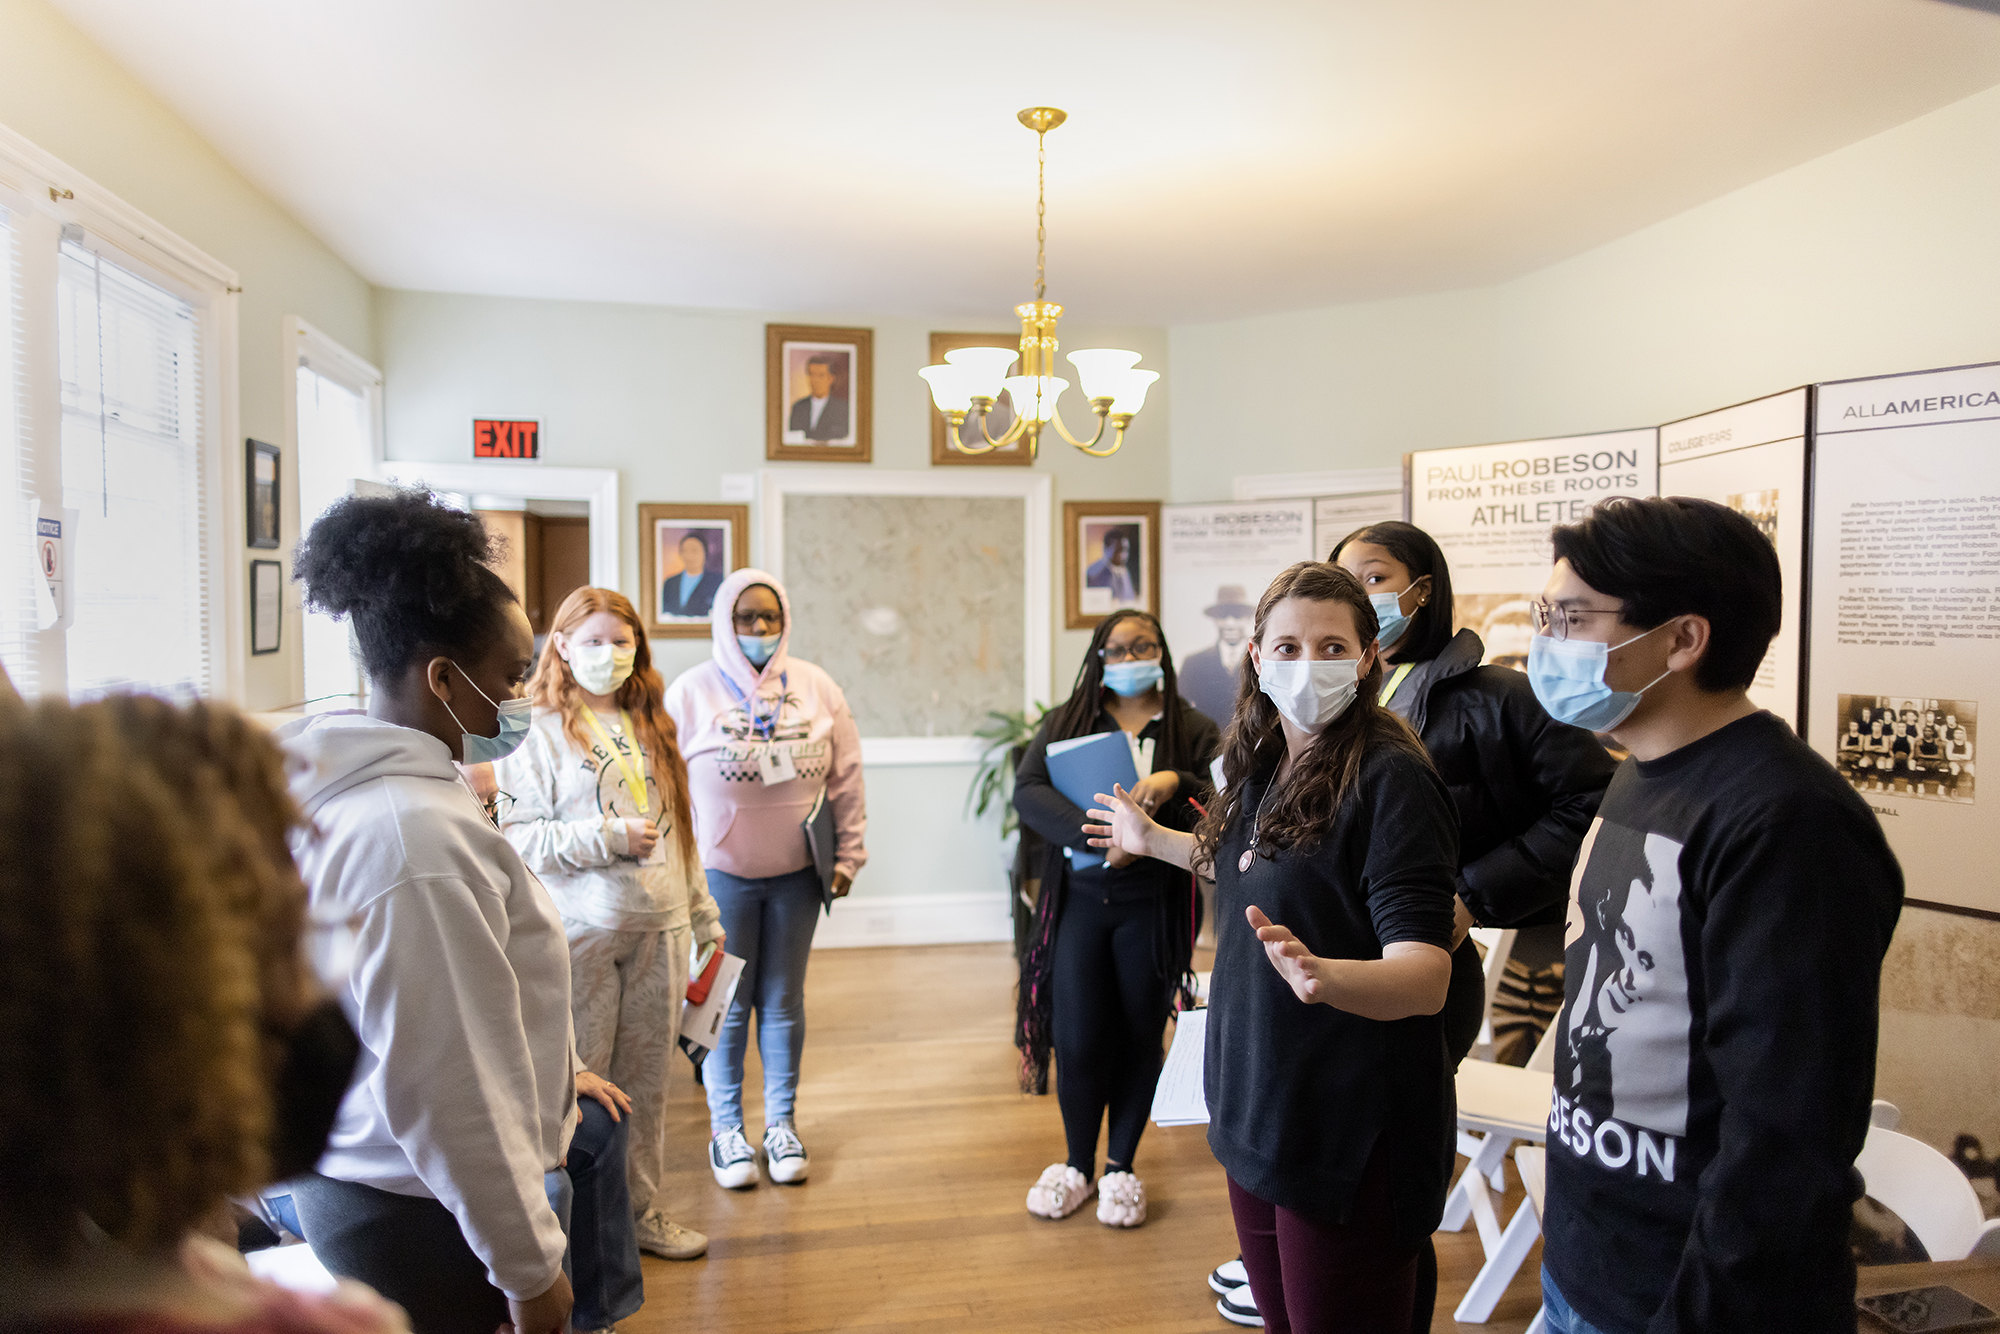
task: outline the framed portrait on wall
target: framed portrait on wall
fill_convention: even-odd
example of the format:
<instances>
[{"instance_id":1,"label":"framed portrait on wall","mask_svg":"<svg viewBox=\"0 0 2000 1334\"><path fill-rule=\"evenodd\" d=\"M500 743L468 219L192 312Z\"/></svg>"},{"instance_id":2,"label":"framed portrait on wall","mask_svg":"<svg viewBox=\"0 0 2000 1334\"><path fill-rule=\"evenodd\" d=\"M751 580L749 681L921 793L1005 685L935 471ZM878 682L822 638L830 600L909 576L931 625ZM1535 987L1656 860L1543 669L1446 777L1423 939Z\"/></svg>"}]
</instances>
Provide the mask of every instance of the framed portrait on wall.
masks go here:
<instances>
[{"instance_id":1,"label":"framed portrait on wall","mask_svg":"<svg viewBox=\"0 0 2000 1334\"><path fill-rule=\"evenodd\" d=\"M872 455L872 330L815 326L767 325L767 459L818 462L870 462Z\"/></svg>"},{"instance_id":2,"label":"framed portrait on wall","mask_svg":"<svg viewBox=\"0 0 2000 1334\"><path fill-rule=\"evenodd\" d=\"M747 564L749 509L748 505L640 504L639 523L642 614L649 636L669 638L704 638L710 635L710 615L716 590L728 573Z\"/></svg>"},{"instance_id":3,"label":"framed portrait on wall","mask_svg":"<svg viewBox=\"0 0 2000 1334\"><path fill-rule=\"evenodd\" d=\"M1160 501L1094 501L1064 503L1065 629L1092 629L1109 613L1124 607L1135 607L1159 616L1159 541Z\"/></svg>"},{"instance_id":4,"label":"framed portrait on wall","mask_svg":"<svg viewBox=\"0 0 2000 1334\"><path fill-rule=\"evenodd\" d=\"M247 545L254 549L277 549L280 545L280 474L281 452L278 446L253 439L246 439L245 471L246 485L246 523Z\"/></svg>"},{"instance_id":5,"label":"framed portrait on wall","mask_svg":"<svg viewBox=\"0 0 2000 1334\"><path fill-rule=\"evenodd\" d=\"M964 453L952 446L950 424L931 399L925 386L931 429L931 461L934 466L1031 466L1033 461L1024 442L1018 441L1004 448L977 454ZM1000 438L1014 425L1015 417L1011 394L1003 389L993 408L985 415L983 427L980 419L970 416L958 429L960 440L970 447L984 446L987 437ZM930 333L930 365L941 364L950 352L969 347L1019 348L1019 334L953 333ZM1019 373L1018 358L1008 374Z\"/></svg>"},{"instance_id":6,"label":"framed portrait on wall","mask_svg":"<svg viewBox=\"0 0 2000 1334\"><path fill-rule=\"evenodd\" d=\"M283 589L283 567L280 561L252 560L250 564L250 624L251 654L256 655L277 653L281 646L281 632Z\"/></svg>"}]
</instances>

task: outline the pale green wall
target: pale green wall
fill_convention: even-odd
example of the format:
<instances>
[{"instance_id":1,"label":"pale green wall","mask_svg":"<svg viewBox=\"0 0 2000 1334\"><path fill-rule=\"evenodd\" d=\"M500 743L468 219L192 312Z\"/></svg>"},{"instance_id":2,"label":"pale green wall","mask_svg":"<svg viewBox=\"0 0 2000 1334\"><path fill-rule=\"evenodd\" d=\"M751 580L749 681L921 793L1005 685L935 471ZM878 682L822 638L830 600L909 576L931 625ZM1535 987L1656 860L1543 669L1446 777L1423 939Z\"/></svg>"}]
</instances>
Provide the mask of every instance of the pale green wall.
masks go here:
<instances>
[{"instance_id":1,"label":"pale green wall","mask_svg":"<svg viewBox=\"0 0 2000 1334\"><path fill-rule=\"evenodd\" d=\"M281 322L286 315L303 317L362 357L376 360L369 283L226 162L207 142L42 0L0 0L0 121L230 267L244 288L240 300L240 425L242 434L275 443L284 441ZM295 600L288 608L284 653L246 659L247 703L270 708L295 699L298 637ZM295 468L287 454L284 524L287 547L297 534ZM228 445L234 485L222 502L240 505L242 444ZM247 580L248 550L237 552Z\"/></svg>"},{"instance_id":2,"label":"pale green wall","mask_svg":"<svg viewBox=\"0 0 2000 1334\"><path fill-rule=\"evenodd\" d=\"M1645 426L1819 380L2000 358L2000 246L1994 245L2000 193L2000 87L1718 199L1580 256L1495 287L1174 328L1173 495L1183 501L1227 497L1234 474L1391 465L1410 449Z\"/></svg>"}]
</instances>

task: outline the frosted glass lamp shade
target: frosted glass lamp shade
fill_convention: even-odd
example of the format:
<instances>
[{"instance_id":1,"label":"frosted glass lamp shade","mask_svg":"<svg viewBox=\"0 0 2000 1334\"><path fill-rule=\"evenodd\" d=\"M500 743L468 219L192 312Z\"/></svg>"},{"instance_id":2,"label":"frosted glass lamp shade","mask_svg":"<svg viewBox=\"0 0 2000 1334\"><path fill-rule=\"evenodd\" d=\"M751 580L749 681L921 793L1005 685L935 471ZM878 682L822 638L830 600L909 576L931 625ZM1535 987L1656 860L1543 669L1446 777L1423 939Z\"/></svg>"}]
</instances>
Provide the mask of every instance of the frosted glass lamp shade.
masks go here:
<instances>
[{"instance_id":1,"label":"frosted glass lamp shade","mask_svg":"<svg viewBox=\"0 0 2000 1334\"><path fill-rule=\"evenodd\" d=\"M924 367L918 372L929 384L937 409L944 414L963 414L969 412L973 377L970 368L948 364Z\"/></svg>"},{"instance_id":2,"label":"frosted glass lamp shade","mask_svg":"<svg viewBox=\"0 0 2000 1334\"><path fill-rule=\"evenodd\" d=\"M965 370L968 395L997 399L1009 371L1020 355L1014 348L970 347L946 352L945 360L949 365Z\"/></svg>"},{"instance_id":3,"label":"frosted glass lamp shade","mask_svg":"<svg viewBox=\"0 0 2000 1334\"><path fill-rule=\"evenodd\" d=\"M1141 357L1139 353L1118 349L1087 349L1068 353L1068 358L1078 371L1081 391L1087 399L1114 397L1125 376Z\"/></svg>"},{"instance_id":4,"label":"frosted glass lamp shade","mask_svg":"<svg viewBox=\"0 0 2000 1334\"><path fill-rule=\"evenodd\" d=\"M1069 386L1069 381L1059 377L1042 377L1016 376L1005 380L1005 387L1010 392L1016 413L1024 418L1044 422L1054 417L1058 398ZM1037 403L1038 379L1040 395Z\"/></svg>"},{"instance_id":5,"label":"frosted glass lamp shade","mask_svg":"<svg viewBox=\"0 0 2000 1334\"><path fill-rule=\"evenodd\" d=\"M1148 370L1133 368L1124 371L1122 380L1113 393L1114 400L1110 412L1114 414L1132 415L1137 413L1143 408L1150 385L1160 378L1159 373Z\"/></svg>"}]
</instances>

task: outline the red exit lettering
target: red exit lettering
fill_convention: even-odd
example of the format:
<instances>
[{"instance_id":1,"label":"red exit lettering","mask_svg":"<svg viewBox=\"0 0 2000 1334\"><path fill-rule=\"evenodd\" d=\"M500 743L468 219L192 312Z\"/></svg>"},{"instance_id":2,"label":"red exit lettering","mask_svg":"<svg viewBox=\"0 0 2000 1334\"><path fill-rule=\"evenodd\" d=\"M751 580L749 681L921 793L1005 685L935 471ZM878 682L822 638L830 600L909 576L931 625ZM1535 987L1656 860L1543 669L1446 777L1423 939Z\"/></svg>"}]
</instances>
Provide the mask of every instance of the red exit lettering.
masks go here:
<instances>
[{"instance_id":1,"label":"red exit lettering","mask_svg":"<svg viewBox=\"0 0 2000 1334\"><path fill-rule=\"evenodd\" d=\"M539 457L539 422L532 420L519 421L509 420L474 419L474 457L481 458L533 459Z\"/></svg>"}]
</instances>

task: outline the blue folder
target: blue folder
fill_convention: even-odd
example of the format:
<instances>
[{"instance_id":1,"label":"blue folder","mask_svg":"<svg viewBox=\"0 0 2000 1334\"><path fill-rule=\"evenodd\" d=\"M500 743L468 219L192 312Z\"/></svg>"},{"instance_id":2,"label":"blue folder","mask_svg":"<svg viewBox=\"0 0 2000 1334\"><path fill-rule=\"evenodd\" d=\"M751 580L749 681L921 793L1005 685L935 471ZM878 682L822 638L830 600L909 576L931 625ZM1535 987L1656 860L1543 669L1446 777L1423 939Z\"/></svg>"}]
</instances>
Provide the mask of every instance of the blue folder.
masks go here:
<instances>
[{"instance_id":1,"label":"blue folder","mask_svg":"<svg viewBox=\"0 0 2000 1334\"><path fill-rule=\"evenodd\" d=\"M1122 729L1049 744L1045 756L1052 784L1070 801L1086 811L1097 806L1097 793L1109 794L1117 784L1129 792L1139 781L1130 743ZM1105 857L1097 849L1064 849L1074 868L1085 869L1101 865Z\"/></svg>"}]
</instances>

